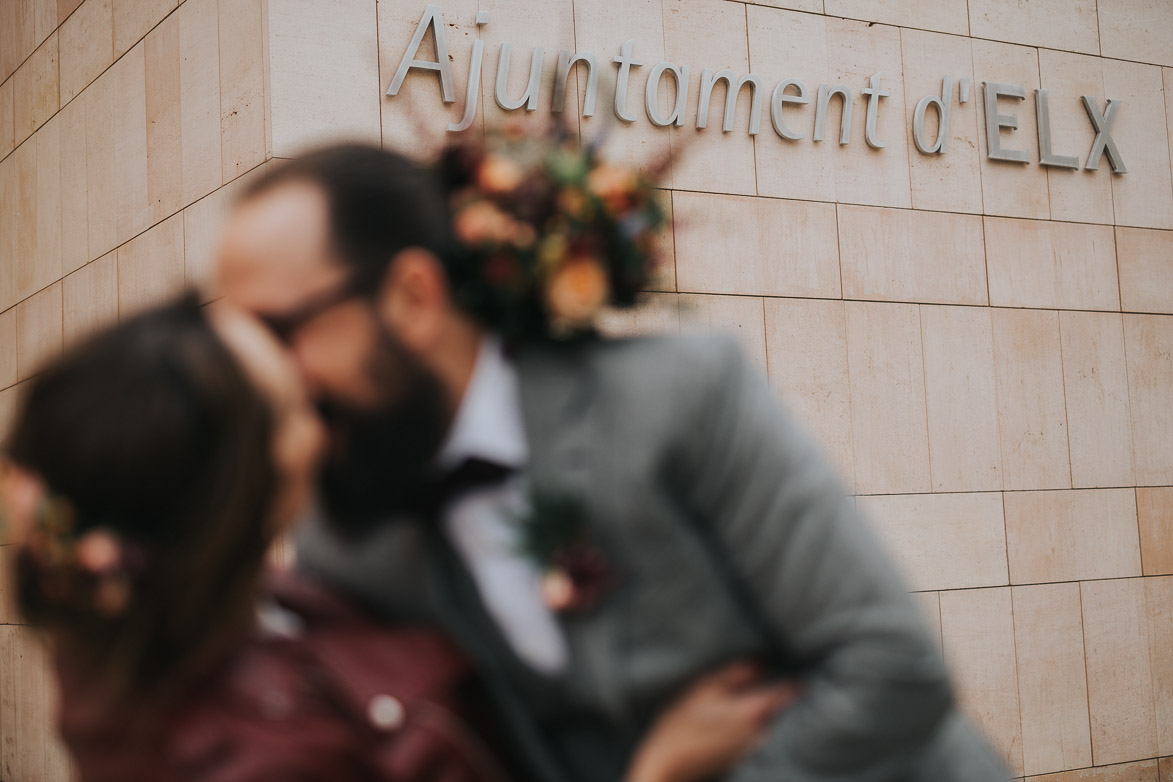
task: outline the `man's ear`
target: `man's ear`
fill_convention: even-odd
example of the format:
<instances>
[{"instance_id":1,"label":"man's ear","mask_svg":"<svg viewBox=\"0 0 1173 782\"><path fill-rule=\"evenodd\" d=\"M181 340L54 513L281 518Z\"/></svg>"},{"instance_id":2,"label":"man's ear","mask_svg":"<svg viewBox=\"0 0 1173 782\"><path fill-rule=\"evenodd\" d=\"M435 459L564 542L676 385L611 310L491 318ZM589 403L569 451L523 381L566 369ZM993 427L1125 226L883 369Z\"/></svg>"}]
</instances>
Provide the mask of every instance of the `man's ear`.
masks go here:
<instances>
[{"instance_id":1,"label":"man's ear","mask_svg":"<svg viewBox=\"0 0 1173 782\"><path fill-rule=\"evenodd\" d=\"M440 260L430 251L414 247L403 250L393 258L384 277L376 297L376 309L379 319L410 349L417 352L427 352L440 339L451 305L447 275Z\"/></svg>"}]
</instances>

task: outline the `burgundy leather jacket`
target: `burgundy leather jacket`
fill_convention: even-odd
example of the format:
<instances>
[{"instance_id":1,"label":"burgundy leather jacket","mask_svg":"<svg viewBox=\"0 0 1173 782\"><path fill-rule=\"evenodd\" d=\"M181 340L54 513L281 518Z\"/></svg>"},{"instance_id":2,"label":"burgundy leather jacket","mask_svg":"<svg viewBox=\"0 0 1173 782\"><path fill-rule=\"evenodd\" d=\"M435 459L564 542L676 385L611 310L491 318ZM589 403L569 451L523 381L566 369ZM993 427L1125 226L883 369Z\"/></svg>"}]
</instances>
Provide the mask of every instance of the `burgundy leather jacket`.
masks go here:
<instances>
[{"instance_id":1,"label":"burgundy leather jacket","mask_svg":"<svg viewBox=\"0 0 1173 782\"><path fill-rule=\"evenodd\" d=\"M109 714L87 708L84 688L71 685L68 671L62 671L61 730L79 769L81 782L484 782L507 780L485 741L470 726L465 696L473 677L466 661L444 638L430 631L390 627L374 623L341 599L316 586L284 576L273 583L278 629L256 633L172 708L148 717L150 740L142 740L139 703Z\"/></svg>"}]
</instances>

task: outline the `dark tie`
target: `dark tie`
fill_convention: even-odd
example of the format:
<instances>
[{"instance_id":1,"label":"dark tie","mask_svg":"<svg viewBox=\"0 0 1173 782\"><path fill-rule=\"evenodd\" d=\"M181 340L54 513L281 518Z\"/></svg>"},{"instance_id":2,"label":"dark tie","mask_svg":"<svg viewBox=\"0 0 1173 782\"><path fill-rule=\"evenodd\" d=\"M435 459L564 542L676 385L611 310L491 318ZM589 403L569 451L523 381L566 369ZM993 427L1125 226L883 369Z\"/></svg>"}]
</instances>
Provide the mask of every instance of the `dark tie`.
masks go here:
<instances>
[{"instance_id":1,"label":"dark tie","mask_svg":"<svg viewBox=\"0 0 1173 782\"><path fill-rule=\"evenodd\" d=\"M411 510L428 519L434 519L447 506L464 495L474 490L500 484L517 470L498 463L478 458L472 457L423 485L411 504Z\"/></svg>"}]
</instances>

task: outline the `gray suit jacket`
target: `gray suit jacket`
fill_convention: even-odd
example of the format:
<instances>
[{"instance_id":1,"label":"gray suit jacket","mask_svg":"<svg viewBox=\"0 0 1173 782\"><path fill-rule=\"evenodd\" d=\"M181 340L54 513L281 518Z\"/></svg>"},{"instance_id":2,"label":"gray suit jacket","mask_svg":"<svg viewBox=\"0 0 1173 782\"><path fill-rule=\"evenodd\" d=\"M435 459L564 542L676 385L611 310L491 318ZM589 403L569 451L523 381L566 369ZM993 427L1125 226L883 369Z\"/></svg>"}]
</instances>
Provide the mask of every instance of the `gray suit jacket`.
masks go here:
<instances>
[{"instance_id":1,"label":"gray suit jacket","mask_svg":"<svg viewBox=\"0 0 1173 782\"><path fill-rule=\"evenodd\" d=\"M725 778L731 782L997 782L1009 776L993 751L956 709L940 653L895 569L816 448L781 410L773 393L727 338L696 337L598 341L555 349L531 349L517 358L532 462L526 475L533 487L577 496L585 507L592 535L607 553L620 580L596 611L562 620L573 658L569 672L553 681L528 670L514 657L478 604L474 586L433 526L395 522L357 543L337 538L325 524L310 524L300 535L299 562L310 574L333 582L394 621L437 623L458 639L477 662L534 774L539 780L613 782L620 777L626 754L653 716L699 674L735 658L755 655L780 674L802 677L803 696L773 722L767 743Z\"/></svg>"}]
</instances>

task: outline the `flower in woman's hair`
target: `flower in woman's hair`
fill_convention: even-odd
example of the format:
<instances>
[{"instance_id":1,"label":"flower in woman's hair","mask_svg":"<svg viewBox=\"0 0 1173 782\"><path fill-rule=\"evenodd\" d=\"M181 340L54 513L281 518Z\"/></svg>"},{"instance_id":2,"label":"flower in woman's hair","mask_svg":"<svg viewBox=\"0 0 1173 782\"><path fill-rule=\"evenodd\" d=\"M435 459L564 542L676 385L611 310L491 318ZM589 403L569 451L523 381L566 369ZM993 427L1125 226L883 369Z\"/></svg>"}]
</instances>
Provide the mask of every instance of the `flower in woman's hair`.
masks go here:
<instances>
[{"instance_id":1,"label":"flower in woman's hair","mask_svg":"<svg viewBox=\"0 0 1173 782\"><path fill-rule=\"evenodd\" d=\"M479 188L487 194L498 194L507 193L515 189L522 181L524 177L524 171L517 163L508 158L496 155L490 155L483 160L477 172L476 182Z\"/></svg>"},{"instance_id":2,"label":"flower in woman's hair","mask_svg":"<svg viewBox=\"0 0 1173 782\"><path fill-rule=\"evenodd\" d=\"M455 231L462 241L471 245L479 245L503 241L509 237L513 229L513 220L488 200L477 200L461 208L454 217L453 223Z\"/></svg>"},{"instance_id":3,"label":"flower in woman's hair","mask_svg":"<svg viewBox=\"0 0 1173 782\"><path fill-rule=\"evenodd\" d=\"M513 222L510 241L514 247L524 250L530 250L534 245L537 238L537 234L532 224L527 221L522 220L518 220Z\"/></svg>"},{"instance_id":4,"label":"flower in woman's hair","mask_svg":"<svg viewBox=\"0 0 1173 782\"><path fill-rule=\"evenodd\" d=\"M120 544L113 534L104 529L96 529L85 534L76 542L75 553L78 564L83 570L93 574L102 574L115 569L121 564L122 553Z\"/></svg>"},{"instance_id":5,"label":"flower in woman's hair","mask_svg":"<svg viewBox=\"0 0 1173 782\"><path fill-rule=\"evenodd\" d=\"M566 214L579 221L584 221L590 219L592 203L581 188L574 187L567 187L562 189L557 193L556 201L558 208Z\"/></svg>"},{"instance_id":6,"label":"flower in woman's hair","mask_svg":"<svg viewBox=\"0 0 1173 782\"><path fill-rule=\"evenodd\" d=\"M610 292L607 272L598 259L592 256L576 256L569 259L552 274L546 286L546 305L554 319L566 326L579 327L588 325L605 303Z\"/></svg>"}]
</instances>

